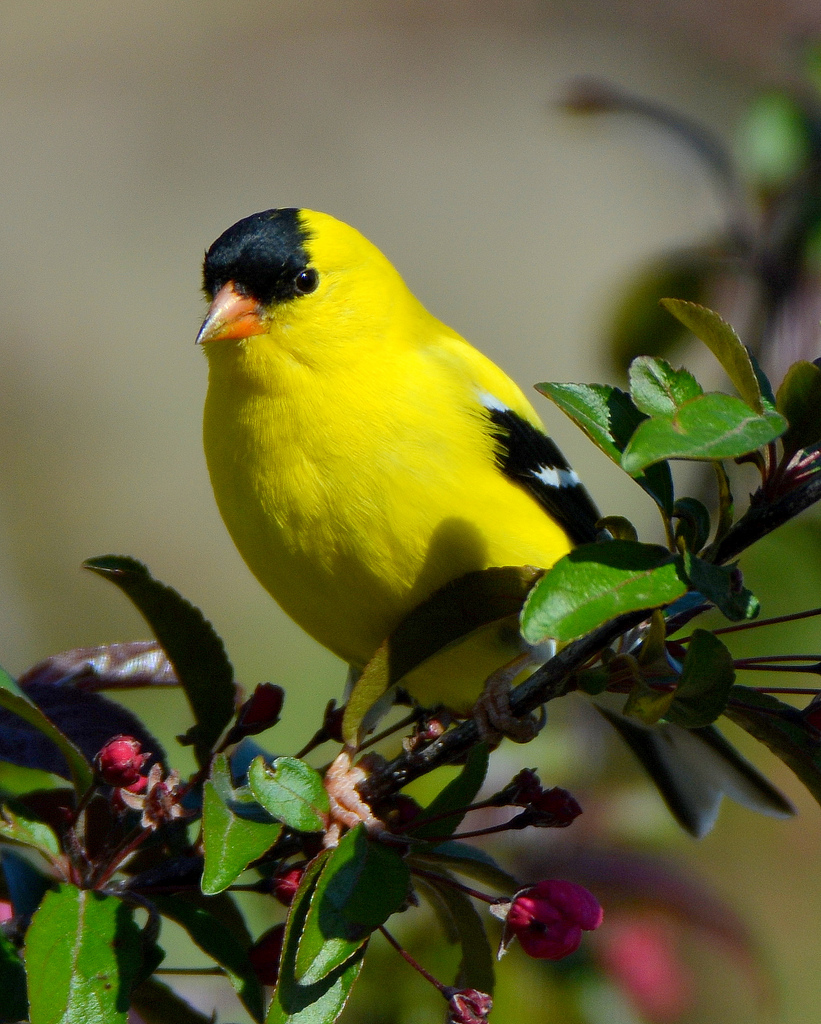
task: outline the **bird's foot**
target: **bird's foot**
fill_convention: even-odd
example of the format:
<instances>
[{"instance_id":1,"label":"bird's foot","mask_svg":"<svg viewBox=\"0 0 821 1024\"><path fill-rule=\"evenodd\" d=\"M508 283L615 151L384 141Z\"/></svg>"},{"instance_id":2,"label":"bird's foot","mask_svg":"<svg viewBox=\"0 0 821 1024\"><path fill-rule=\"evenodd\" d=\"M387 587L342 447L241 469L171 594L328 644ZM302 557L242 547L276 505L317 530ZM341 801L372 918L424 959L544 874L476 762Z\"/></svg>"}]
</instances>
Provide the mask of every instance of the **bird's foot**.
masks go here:
<instances>
[{"instance_id":1,"label":"bird's foot","mask_svg":"<svg viewBox=\"0 0 821 1024\"><path fill-rule=\"evenodd\" d=\"M473 714L481 739L492 748L497 746L505 736L518 743L529 743L542 729L546 720L546 712L543 706L539 715L531 714L523 718L514 716L510 709L510 698L513 680L534 662L530 652L521 655L492 674L486 682L482 693L473 708Z\"/></svg>"},{"instance_id":2,"label":"bird's foot","mask_svg":"<svg viewBox=\"0 0 821 1024\"><path fill-rule=\"evenodd\" d=\"M335 847L344 831L363 823L370 834L377 835L385 832L384 823L374 815L370 807L359 794L357 788L366 779L377 755L365 755L357 764L353 764L353 751L346 747L334 760L325 773L324 783L330 803L329 824L322 844L327 848Z\"/></svg>"}]
</instances>

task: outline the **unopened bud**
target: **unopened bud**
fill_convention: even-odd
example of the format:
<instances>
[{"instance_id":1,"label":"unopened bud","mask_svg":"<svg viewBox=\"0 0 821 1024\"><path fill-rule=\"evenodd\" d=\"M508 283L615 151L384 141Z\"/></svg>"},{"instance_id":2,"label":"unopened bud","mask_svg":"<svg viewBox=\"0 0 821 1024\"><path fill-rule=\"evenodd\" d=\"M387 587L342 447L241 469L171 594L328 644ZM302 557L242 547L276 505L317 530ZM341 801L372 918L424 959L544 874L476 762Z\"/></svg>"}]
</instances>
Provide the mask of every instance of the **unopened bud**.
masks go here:
<instances>
[{"instance_id":1,"label":"unopened bud","mask_svg":"<svg viewBox=\"0 0 821 1024\"><path fill-rule=\"evenodd\" d=\"M120 735L111 739L96 755L95 764L99 777L108 785L118 788L129 787L140 782L142 765L150 758L151 753L143 753L140 742L131 736Z\"/></svg>"}]
</instances>

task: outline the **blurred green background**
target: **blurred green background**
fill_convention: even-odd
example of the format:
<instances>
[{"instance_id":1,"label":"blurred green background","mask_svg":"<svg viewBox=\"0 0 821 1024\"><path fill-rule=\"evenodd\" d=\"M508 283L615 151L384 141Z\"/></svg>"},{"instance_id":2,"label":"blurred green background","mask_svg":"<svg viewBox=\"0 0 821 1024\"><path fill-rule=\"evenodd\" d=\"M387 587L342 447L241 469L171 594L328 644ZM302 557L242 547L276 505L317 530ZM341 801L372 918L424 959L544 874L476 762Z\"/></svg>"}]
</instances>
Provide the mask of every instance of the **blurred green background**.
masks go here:
<instances>
[{"instance_id":1,"label":"blurred green background","mask_svg":"<svg viewBox=\"0 0 821 1024\"><path fill-rule=\"evenodd\" d=\"M591 73L676 107L730 140L750 100L765 84L791 80L790 44L797 33L821 32L821 13L814 3L737 0L718 7L704 0L513 2L351 0L347 2L41 2L6 0L0 14L0 246L4 252L0 316L0 661L12 674L61 649L142 637L147 630L120 593L78 568L84 558L109 552L132 554L201 607L216 625L244 684L270 679L289 690L285 720L274 740L293 752L314 729L326 700L340 693L345 668L286 620L245 569L216 513L201 451L199 427L207 368L193 343L204 309L198 274L203 251L231 222L260 209L293 205L325 210L357 226L387 253L425 304L506 368L527 389L535 380L613 380L602 338L620 287L646 255L702 237L721 222L719 202L688 150L629 119L574 120L556 107L570 78ZM716 885L752 928L778 981L780 1022L799 1024L817 1019L816 963L821 952L818 810L785 769L766 754L754 755L802 809L797 821L775 823L727 806L714 833L698 845L672 830L652 794L630 804L642 783L624 757L609 768L607 788L593 781L582 729L563 742L556 731L553 753L515 752L520 764L545 760L548 782L599 795L596 839L660 847ZM821 563L815 526L805 525L770 541L749 565L748 580L770 615L821 603ZM649 502L547 404L533 399L606 513L630 516L650 540L660 532ZM727 1021L770 1012L732 994L750 981L726 956L692 949L706 993L686 1020ZM181 699L163 694L163 738L188 724ZM785 633L785 652L816 648L813 624ZM199 980L183 988L206 1009L217 996ZM753 651L779 649L769 634L747 642ZM784 578L798 544L802 578ZM144 709L156 729L157 696Z\"/></svg>"}]
</instances>

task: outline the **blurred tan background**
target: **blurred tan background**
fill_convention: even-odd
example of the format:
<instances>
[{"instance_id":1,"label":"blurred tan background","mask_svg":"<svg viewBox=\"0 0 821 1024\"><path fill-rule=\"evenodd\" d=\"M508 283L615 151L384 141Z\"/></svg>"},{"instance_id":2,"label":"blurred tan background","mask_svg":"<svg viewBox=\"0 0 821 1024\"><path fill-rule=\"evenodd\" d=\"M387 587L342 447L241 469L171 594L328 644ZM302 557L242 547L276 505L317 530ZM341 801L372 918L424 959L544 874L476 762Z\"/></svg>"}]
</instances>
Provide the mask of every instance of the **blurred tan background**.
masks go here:
<instances>
[{"instance_id":1,"label":"blurred tan background","mask_svg":"<svg viewBox=\"0 0 821 1024\"><path fill-rule=\"evenodd\" d=\"M538 379L601 381L611 374L598 348L609 304L632 266L646 254L702 235L721 218L714 194L691 156L635 122L573 120L555 107L569 79L591 73L677 107L729 138L749 97L766 82L788 80L792 39L821 29L821 12L816 2L737 0L510 2L352 0L348 2L41 2L6 0L0 12L0 494L0 663L13 673L60 649L145 636L146 628L118 592L78 567L84 558L110 552L134 555L204 610L224 638L241 681L273 680L304 694L289 705L289 735L297 745L317 724L305 709L338 694L345 669L286 620L245 569L214 508L199 441L207 367L193 343L204 309L198 282L202 251L232 222L259 209L291 205L323 209L355 224L387 253L425 304L508 369L525 388ZM818 895L806 896L818 861L819 811L779 767L766 763L805 811L799 823L765 825L746 812L731 812L701 847L676 838L676 849L727 888L737 872L741 909L750 915L785 986L784 1022L811 1021L814 992L797 980L819 954ZM534 395L541 412L606 512L630 515L654 535L657 527L641 491L622 480L558 412ZM789 848L804 850L807 878L770 873L767 865ZM767 572L757 588L767 606ZM796 934L815 942L796 949Z\"/></svg>"}]
</instances>

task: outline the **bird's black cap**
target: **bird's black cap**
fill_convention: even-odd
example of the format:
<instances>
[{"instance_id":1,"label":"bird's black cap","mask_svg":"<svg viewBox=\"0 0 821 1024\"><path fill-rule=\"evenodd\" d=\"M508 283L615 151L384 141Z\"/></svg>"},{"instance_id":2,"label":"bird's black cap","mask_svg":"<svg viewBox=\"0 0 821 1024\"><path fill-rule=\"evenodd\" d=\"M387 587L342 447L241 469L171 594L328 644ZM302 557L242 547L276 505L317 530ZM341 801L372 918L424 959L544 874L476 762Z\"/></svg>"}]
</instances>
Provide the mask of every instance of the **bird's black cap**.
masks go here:
<instances>
[{"instance_id":1,"label":"bird's black cap","mask_svg":"<svg viewBox=\"0 0 821 1024\"><path fill-rule=\"evenodd\" d=\"M203 267L203 283L206 294L211 299L228 280L233 282L246 294L265 306L294 297L298 292L294 280L308 266L309 260L306 245L309 237L300 221L298 208L267 210L242 219L229 228L211 245L206 254Z\"/></svg>"}]
</instances>

